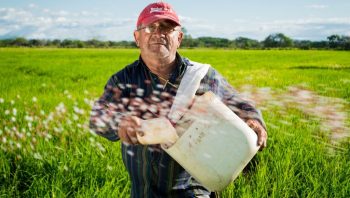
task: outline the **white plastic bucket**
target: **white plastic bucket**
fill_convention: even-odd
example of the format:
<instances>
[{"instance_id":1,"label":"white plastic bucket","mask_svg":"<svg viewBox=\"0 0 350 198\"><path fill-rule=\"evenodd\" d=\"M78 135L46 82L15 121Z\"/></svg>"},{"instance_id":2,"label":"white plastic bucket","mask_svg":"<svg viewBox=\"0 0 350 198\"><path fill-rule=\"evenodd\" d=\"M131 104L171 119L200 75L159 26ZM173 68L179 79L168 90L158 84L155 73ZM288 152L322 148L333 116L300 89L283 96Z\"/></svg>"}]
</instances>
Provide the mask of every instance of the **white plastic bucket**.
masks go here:
<instances>
[{"instance_id":1,"label":"white plastic bucket","mask_svg":"<svg viewBox=\"0 0 350 198\"><path fill-rule=\"evenodd\" d=\"M209 92L202 96L198 97L190 109L177 124L176 130L180 137L172 146L168 148L162 144L162 148L200 183L211 191L216 191L221 190L227 186L231 181L235 179L247 164L253 157L259 149L257 145L257 135L252 129L216 97L213 93Z\"/></svg>"}]
</instances>

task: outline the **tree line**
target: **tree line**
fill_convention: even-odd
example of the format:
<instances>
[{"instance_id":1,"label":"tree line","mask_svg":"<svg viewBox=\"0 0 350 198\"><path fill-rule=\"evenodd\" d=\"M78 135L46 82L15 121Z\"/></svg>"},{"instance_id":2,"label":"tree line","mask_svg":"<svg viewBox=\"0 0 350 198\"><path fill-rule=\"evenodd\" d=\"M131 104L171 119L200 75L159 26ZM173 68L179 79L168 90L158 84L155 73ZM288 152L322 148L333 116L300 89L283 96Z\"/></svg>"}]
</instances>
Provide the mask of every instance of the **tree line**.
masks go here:
<instances>
[{"instance_id":1,"label":"tree line","mask_svg":"<svg viewBox=\"0 0 350 198\"><path fill-rule=\"evenodd\" d=\"M184 33L184 38L181 45L182 48L219 48L242 49L272 49L270 48L289 49L293 48L300 49L325 49L346 50L350 50L350 36L340 35L335 34L327 37L327 40L321 41L299 40L294 40L282 33L271 34L262 41L260 41L244 37L239 37L233 40L225 39L227 38L207 37L192 38L192 36L186 33L186 29L183 29ZM5 39L0 40L0 47L47 47L70 48L135 48L137 47L134 41L101 41L96 39L86 40L87 41L66 39L62 40L56 39L52 40L40 39L28 39L21 37L17 37L19 38Z\"/></svg>"}]
</instances>

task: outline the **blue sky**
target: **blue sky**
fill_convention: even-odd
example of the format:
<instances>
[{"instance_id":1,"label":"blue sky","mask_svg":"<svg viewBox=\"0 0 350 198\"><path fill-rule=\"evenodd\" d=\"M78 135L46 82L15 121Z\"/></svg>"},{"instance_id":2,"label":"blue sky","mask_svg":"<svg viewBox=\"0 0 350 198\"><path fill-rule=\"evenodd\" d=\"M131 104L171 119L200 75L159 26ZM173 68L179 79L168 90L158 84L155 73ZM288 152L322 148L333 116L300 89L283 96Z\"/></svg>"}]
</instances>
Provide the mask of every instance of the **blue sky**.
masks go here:
<instances>
[{"instance_id":1,"label":"blue sky","mask_svg":"<svg viewBox=\"0 0 350 198\"><path fill-rule=\"evenodd\" d=\"M168 0L180 17L182 24L193 37L209 36L233 39L240 36L261 40L272 33L282 32L293 39L326 40L327 36L334 34L350 35L350 0L296 0L292 1L272 0L247 0L243 1L227 0L200 1L192 0ZM155 1L147 0L134 0L128 1L112 0L0 0L0 38L19 36L29 38L52 39L63 39L68 38L85 40L94 38L102 40L133 40L132 36L138 15L145 6Z\"/></svg>"}]
</instances>

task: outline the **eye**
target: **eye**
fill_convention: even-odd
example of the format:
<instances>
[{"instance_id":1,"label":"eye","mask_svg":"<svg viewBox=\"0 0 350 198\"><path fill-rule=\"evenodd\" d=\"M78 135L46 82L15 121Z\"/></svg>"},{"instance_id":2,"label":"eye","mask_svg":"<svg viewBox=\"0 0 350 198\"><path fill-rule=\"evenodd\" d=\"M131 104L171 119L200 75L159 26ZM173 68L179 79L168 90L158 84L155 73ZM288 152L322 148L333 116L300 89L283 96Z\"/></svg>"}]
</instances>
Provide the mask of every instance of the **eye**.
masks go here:
<instances>
[{"instance_id":1,"label":"eye","mask_svg":"<svg viewBox=\"0 0 350 198\"><path fill-rule=\"evenodd\" d=\"M172 26L169 24L161 24L160 26L160 30L161 29L167 32L172 29Z\"/></svg>"},{"instance_id":2,"label":"eye","mask_svg":"<svg viewBox=\"0 0 350 198\"><path fill-rule=\"evenodd\" d=\"M155 32L157 28L157 26L156 25L155 25L148 26L149 29L151 33Z\"/></svg>"}]
</instances>

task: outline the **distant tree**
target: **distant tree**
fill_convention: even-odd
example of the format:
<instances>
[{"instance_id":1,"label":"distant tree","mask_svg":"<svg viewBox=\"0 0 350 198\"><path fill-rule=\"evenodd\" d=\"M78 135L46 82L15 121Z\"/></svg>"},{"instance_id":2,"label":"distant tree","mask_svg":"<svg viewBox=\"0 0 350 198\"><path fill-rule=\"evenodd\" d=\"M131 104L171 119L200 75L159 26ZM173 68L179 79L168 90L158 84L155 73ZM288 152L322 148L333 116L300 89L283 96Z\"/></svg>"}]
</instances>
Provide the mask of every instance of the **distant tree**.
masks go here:
<instances>
[{"instance_id":1,"label":"distant tree","mask_svg":"<svg viewBox=\"0 0 350 198\"><path fill-rule=\"evenodd\" d=\"M269 48L281 48L292 47L293 43L292 39L286 36L282 33L278 33L276 34L271 34L263 41L264 47Z\"/></svg>"},{"instance_id":2,"label":"distant tree","mask_svg":"<svg viewBox=\"0 0 350 198\"><path fill-rule=\"evenodd\" d=\"M73 46L77 48L84 48L85 47L85 43L82 41L78 40L74 40L73 43L74 45Z\"/></svg>"},{"instance_id":3,"label":"distant tree","mask_svg":"<svg viewBox=\"0 0 350 198\"><path fill-rule=\"evenodd\" d=\"M338 48L341 40L341 36L336 34L332 35L331 35L327 37L329 43L329 47L332 48Z\"/></svg>"},{"instance_id":4,"label":"distant tree","mask_svg":"<svg viewBox=\"0 0 350 198\"><path fill-rule=\"evenodd\" d=\"M328 49L329 45L330 44L326 41L314 41L310 43L311 47L311 48L322 49Z\"/></svg>"},{"instance_id":5,"label":"distant tree","mask_svg":"<svg viewBox=\"0 0 350 198\"><path fill-rule=\"evenodd\" d=\"M260 42L256 40L251 39L244 37L239 37L234 40L234 45L238 48L245 49L256 48L260 48L261 46Z\"/></svg>"},{"instance_id":6,"label":"distant tree","mask_svg":"<svg viewBox=\"0 0 350 198\"><path fill-rule=\"evenodd\" d=\"M181 48L207 47L212 48L231 48L250 49L271 48L278 48L293 47L301 49L327 49L346 50L350 50L350 36L333 34L327 37L327 41L293 40L281 33L273 34L270 35L260 42L256 40L244 37L238 37L234 40L230 40L225 38L211 37L204 37L194 38L187 32L186 28L182 27L182 32L185 34L181 44ZM28 39L21 37L8 39L0 39L0 47L22 46L27 47L53 47L76 48L83 48L87 47L94 48L133 48L137 47L134 41L101 41L97 39L93 39L85 41L66 39L62 40L56 39L52 40L36 39Z\"/></svg>"},{"instance_id":7,"label":"distant tree","mask_svg":"<svg viewBox=\"0 0 350 198\"><path fill-rule=\"evenodd\" d=\"M192 35L188 35L184 37L181 43L181 47L190 48L199 47L199 43L198 39L194 39L190 36Z\"/></svg>"},{"instance_id":8,"label":"distant tree","mask_svg":"<svg viewBox=\"0 0 350 198\"><path fill-rule=\"evenodd\" d=\"M51 45L58 47L62 46L61 45L61 40L57 39L54 39L51 43Z\"/></svg>"},{"instance_id":9,"label":"distant tree","mask_svg":"<svg viewBox=\"0 0 350 198\"><path fill-rule=\"evenodd\" d=\"M61 43L61 45L60 46L64 48L67 48L72 47L73 41L69 39L64 39Z\"/></svg>"},{"instance_id":10,"label":"distant tree","mask_svg":"<svg viewBox=\"0 0 350 198\"><path fill-rule=\"evenodd\" d=\"M327 37L329 43L329 47L333 49L339 49L346 50L350 50L350 36L340 35L335 34Z\"/></svg>"},{"instance_id":11,"label":"distant tree","mask_svg":"<svg viewBox=\"0 0 350 198\"><path fill-rule=\"evenodd\" d=\"M223 38L207 37L199 37L198 39L200 48L201 47L223 47L227 48L230 44L230 41L227 39Z\"/></svg>"},{"instance_id":12,"label":"distant tree","mask_svg":"<svg viewBox=\"0 0 350 198\"><path fill-rule=\"evenodd\" d=\"M107 45L102 41L100 41L96 39L92 39L87 41L86 42L87 47L104 47Z\"/></svg>"},{"instance_id":13,"label":"distant tree","mask_svg":"<svg viewBox=\"0 0 350 198\"><path fill-rule=\"evenodd\" d=\"M293 46L297 48L306 50L311 49L312 43L312 41L306 40L294 40L293 43L294 43Z\"/></svg>"},{"instance_id":14,"label":"distant tree","mask_svg":"<svg viewBox=\"0 0 350 198\"><path fill-rule=\"evenodd\" d=\"M35 39L30 39L28 42L28 46L33 47L41 47L46 45L46 41L45 40Z\"/></svg>"},{"instance_id":15,"label":"distant tree","mask_svg":"<svg viewBox=\"0 0 350 198\"><path fill-rule=\"evenodd\" d=\"M20 37L15 38L12 42L12 45L15 46L28 46L28 42L26 38Z\"/></svg>"},{"instance_id":16,"label":"distant tree","mask_svg":"<svg viewBox=\"0 0 350 198\"><path fill-rule=\"evenodd\" d=\"M343 41L343 49L346 50L350 50L350 36L344 36L342 37Z\"/></svg>"},{"instance_id":17,"label":"distant tree","mask_svg":"<svg viewBox=\"0 0 350 198\"><path fill-rule=\"evenodd\" d=\"M0 47L8 47L13 46L13 39L2 39L4 40L0 40Z\"/></svg>"},{"instance_id":18,"label":"distant tree","mask_svg":"<svg viewBox=\"0 0 350 198\"><path fill-rule=\"evenodd\" d=\"M193 39L191 35L189 34L188 33L187 29L184 27L181 28L181 29L183 33L184 34L183 39L181 43L181 47L188 48L198 47L199 45L199 43L197 39Z\"/></svg>"}]
</instances>

